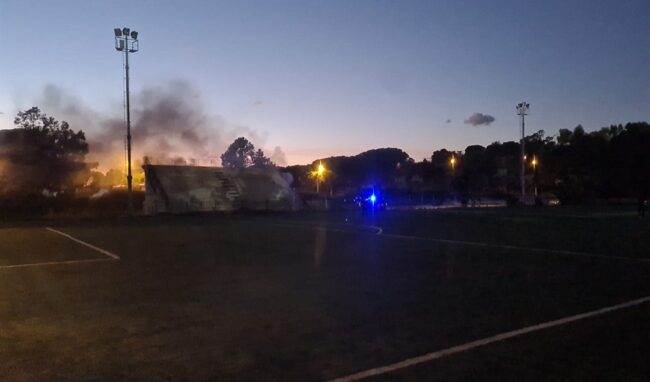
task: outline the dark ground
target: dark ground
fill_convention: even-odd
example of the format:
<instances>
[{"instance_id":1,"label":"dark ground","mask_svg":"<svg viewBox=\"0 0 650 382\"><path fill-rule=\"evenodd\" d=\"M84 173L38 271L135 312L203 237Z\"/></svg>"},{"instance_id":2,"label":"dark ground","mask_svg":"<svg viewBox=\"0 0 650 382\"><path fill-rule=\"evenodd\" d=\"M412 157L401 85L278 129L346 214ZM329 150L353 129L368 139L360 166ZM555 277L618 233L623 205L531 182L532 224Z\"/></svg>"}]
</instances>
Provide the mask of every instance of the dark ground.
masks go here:
<instances>
[{"instance_id":1,"label":"dark ground","mask_svg":"<svg viewBox=\"0 0 650 382\"><path fill-rule=\"evenodd\" d=\"M363 217L358 213L279 215L187 216L89 221L6 223L0 231L0 374L3 380L22 381L61 380L327 380L541 322L552 320L650 295L650 262L566 255L398 237L402 235L575 251L650 260L650 223L624 210L550 209L450 210L430 212L390 212ZM523 336L392 373L374 380L650 380L650 303ZM45 229L49 225L121 256L121 261L3 269L3 265L102 257L102 255ZM363 225L377 225L385 231L381 236Z\"/></svg>"}]
</instances>

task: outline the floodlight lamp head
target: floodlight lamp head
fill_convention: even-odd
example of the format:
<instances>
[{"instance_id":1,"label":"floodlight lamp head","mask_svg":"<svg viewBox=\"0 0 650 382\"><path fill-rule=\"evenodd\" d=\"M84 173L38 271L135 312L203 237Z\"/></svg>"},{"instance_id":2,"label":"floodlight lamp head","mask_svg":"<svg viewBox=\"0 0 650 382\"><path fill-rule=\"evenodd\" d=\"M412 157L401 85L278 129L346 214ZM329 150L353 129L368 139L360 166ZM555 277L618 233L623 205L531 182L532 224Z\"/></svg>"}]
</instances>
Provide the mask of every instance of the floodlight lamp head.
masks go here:
<instances>
[{"instance_id":1,"label":"floodlight lamp head","mask_svg":"<svg viewBox=\"0 0 650 382\"><path fill-rule=\"evenodd\" d=\"M137 39L138 35L138 32L136 31L131 31L131 35L130 33L132 39Z\"/></svg>"},{"instance_id":2,"label":"floodlight lamp head","mask_svg":"<svg viewBox=\"0 0 650 382\"><path fill-rule=\"evenodd\" d=\"M139 49L139 41L136 39L132 39L128 47L128 52L130 53L134 53L138 51Z\"/></svg>"},{"instance_id":3,"label":"floodlight lamp head","mask_svg":"<svg viewBox=\"0 0 650 382\"><path fill-rule=\"evenodd\" d=\"M115 37L120 37L122 36L122 32L121 29L117 28L114 28L114 31Z\"/></svg>"},{"instance_id":4,"label":"floodlight lamp head","mask_svg":"<svg viewBox=\"0 0 650 382\"><path fill-rule=\"evenodd\" d=\"M519 114L524 114L528 111L529 105L529 104L525 102L520 102L522 103L517 104L516 108Z\"/></svg>"},{"instance_id":5,"label":"floodlight lamp head","mask_svg":"<svg viewBox=\"0 0 650 382\"><path fill-rule=\"evenodd\" d=\"M124 29L123 27L122 33L127 37L128 37L130 33L130 29L125 27Z\"/></svg>"}]
</instances>

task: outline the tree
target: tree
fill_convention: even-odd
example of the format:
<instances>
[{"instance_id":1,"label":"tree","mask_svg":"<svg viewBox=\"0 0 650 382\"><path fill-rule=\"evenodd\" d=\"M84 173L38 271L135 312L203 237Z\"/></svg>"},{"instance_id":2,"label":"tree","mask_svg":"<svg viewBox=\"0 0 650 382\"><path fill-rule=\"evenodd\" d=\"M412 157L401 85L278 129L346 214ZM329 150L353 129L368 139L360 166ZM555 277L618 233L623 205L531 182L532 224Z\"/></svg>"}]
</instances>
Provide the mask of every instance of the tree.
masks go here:
<instances>
[{"instance_id":1,"label":"tree","mask_svg":"<svg viewBox=\"0 0 650 382\"><path fill-rule=\"evenodd\" d=\"M221 156L222 163L223 167L236 168L244 168L251 165L255 153L255 149L253 144L243 137L239 137L233 142Z\"/></svg>"},{"instance_id":2,"label":"tree","mask_svg":"<svg viewBox=\"0 0 650 382\"><path fill-rule=\"evenodd\" d=\"M444 149L438 150L433 152L431 158L431 162L434 168L439 171L443 172L443 173L448 171L450 167L450 162L452 157L459 156L453 152L443 148Z\"/></svg>"},{"instance_id":3,"label":"tree","mask_svg":"<svg viewBox=\"0 0 650 382\"><path fill-rule=\"evenodd\" d=\"M256 150L254 145L244 137L239 137L233 142L221 156L222 163L223 167L236 168L244 168L253 166L260 167L267 167L275 165L268 157L266 157L261 149Z\"/></svg>"},{"instance_id":4,"label":"tree","mask_svg":"<svg viewBox=\"0 0 650 382\"><path fill-rule=\"evenodd\" d=\"M610 156L607 164L609 168L608 175L609 180L606 184L618 186L617 193L630 196L645 192L646 196L650 191L650 124L643 122L637 122L635 123L627 123L623 129L611 140L610 149Z\"/></svg>"},{"instance_id":5,"label":"tree","mask_svg":"<svg viewBox=\"0 0 650 382\"><path fill-rule=\"evenodd\" d=\"M490 163L486 162L486 148L479 145L469 145L465 150L455 183L456 189L465 197L472 195L479 195L485 192L488 184L489 178L492 174Z\"/></svg>"},{"instance_id":6,"label":"tree","mask_svg":"<svg viewBox=\"0 0 650 382\"><path fill-rule=\"evenodd\" d=\"M4 163L0 185L0 192L9 193L38 194L47 191L51 193L73 192L75 188L80 187L89 178L91 166L83 162L89 149L83 131L73 131L67 122L63 121L59 122L55 118L42 113L38 107L33 107L27 111L19 111L14 121L16 129L3 131L0 137L0 162Z\"/></svg>"},{"instance_id":7,"label":"tree","mask_svg":"<svg viewBox=\"0 0 650 382\"><path fill-rule=\"evenodd\" d=\"M573 133L570 129L561 129L559 130L559 134L557 137L557 141L559 145L568 145L572 139Z\"/></svg>"},{"instance_id":8,"label":"tree","mask_svg":"<svg viewBox=\"0 0 650 382\"><path fill-rule=\"evenodd\" d=\"M453 191L452 184L455 174L456 167L460 162L461 157L460 153L456 153L443 148L432 153L431 160L431 169L433 188L435 192L439 195L447 194ZM452 158L454 158L454 163L452 166Z\"/></svg>"},{"instance_id":9,"label":"tree","mask_svg":"<svg viewBox=\"0 0 650 382\"><path fill-rule=\"evenodd\" d=\"M255 153L253 157L252 166L257 167L273 167L274 165L270 158L266 157L261 149L258 149Z\"/></svg>"}]
</instances>

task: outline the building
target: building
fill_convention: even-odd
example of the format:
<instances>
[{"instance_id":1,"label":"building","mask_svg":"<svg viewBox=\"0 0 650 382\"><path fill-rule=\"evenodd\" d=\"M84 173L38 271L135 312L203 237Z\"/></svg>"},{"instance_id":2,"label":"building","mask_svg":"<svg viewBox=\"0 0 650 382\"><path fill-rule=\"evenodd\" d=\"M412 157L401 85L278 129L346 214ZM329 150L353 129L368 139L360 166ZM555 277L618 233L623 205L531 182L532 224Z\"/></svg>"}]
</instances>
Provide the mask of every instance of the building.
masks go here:
<instances>
[{"instance_id":1,"label":"building","mask_svg":"<svg viewBox=\"0 0 650 382\"><path fill-rule=\"evenodd\" d=\"M291 187L291 174L281 173L276 168L253 168L239 169L193 166L153 165L143 165L145 176L145 193L144 210L145 214L198 212L247 210L258 211L268 210L277 211L286 211L299 209L301 205L299 198Z\"/></svg>"}]
</instances>

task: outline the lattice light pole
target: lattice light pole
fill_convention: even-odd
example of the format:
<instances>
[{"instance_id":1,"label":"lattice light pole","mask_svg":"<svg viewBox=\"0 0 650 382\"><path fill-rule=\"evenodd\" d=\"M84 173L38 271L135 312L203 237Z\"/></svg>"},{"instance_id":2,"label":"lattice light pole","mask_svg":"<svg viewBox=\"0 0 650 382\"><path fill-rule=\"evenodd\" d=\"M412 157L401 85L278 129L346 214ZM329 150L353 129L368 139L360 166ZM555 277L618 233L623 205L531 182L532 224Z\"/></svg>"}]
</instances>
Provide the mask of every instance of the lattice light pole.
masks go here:
<instances>
[{"instance_id":1,"label":"lattice light pole","mask_svg":"<svg viewBox=\"0 0 650 382\"><path fill-rule=\"evenodd\" d=\"M136 53L139 49L138 32L132 31L128 28L114 28L115 40L115 47L117 51L124 52L125 62L124 60L125 76L125 100L126 116L127 138L127 177L128 199L128 214L133 215L134 211L132 189L132 174L131 151L131 137L130 114L130 102L129 79L129 60L128 62L129 53Z\"/></svg>"},{"instance_id":2,"label":"lattice light pole","mask_svg":"<svg viewBox=\"0 0 650 382\"><path fill-rule=\"evenodd\" d=\"M521 164L521 172L520 176L521 188L521 201L523 204L525 197L525 135L525 116L528 114L529 104L525 102L522 102L516 105L517 114L521 117L521 152L520 156Z\"/></svg>"}]
</instances>

